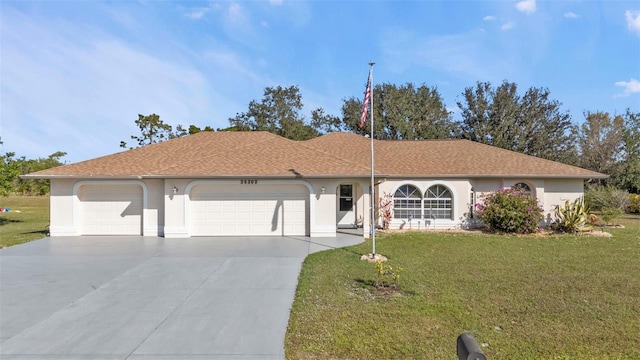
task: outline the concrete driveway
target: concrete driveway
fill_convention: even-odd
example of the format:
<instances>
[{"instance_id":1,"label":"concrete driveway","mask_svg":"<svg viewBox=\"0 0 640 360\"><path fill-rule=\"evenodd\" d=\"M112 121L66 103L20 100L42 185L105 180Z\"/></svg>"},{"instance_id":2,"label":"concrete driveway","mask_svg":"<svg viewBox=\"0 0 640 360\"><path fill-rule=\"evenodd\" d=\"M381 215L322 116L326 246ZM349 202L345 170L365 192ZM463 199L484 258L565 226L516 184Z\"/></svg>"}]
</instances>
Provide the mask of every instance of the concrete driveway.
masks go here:
<instances>
[{"instance_id":1,"label":"concrete driveway","mask_svg":"<svg viewBox=\"0 0 640 360\"><path fill-rule=\"evenodd\" d=\"M284 359L284 336L302 262L308 253L360 243L362 236L340 234L337 238L273 237L200 238L172 239L149 237L70 237L48 238L0 250L0 358L5 359Z\"/></svg>"}]
</instances>

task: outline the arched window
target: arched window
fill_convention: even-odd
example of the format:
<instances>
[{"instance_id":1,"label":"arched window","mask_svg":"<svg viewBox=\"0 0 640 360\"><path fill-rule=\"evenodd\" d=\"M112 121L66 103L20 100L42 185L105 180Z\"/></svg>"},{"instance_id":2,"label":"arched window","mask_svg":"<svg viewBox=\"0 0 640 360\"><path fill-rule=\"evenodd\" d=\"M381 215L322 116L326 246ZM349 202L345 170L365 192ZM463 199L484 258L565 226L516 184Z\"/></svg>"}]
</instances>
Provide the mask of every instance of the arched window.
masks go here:
<instances>
[{"instance_id":1,"label":"arched window","mask_svg":"<svg viewBox=\"0 0 640 360\"><path fill-rule=\"evenodd\" d=\"M440 219L453 219L452 194L448 188L442 185L433 185L425 192L424 207L424 217L427 219L431 218Z\"/></svg>"},{"instance_id":2,"label":"arched window","mask_svg":"<svg viewBox=\"0 0 640 360\"><path fill-rule=\"evenodd\" d=\"M422 199L420 191L415 187L411 185L403 185L396 190L393 197L394 205L393 210L395 219L407 219L410 217L414 219L420 219L421 215L421 205Z\"/></svg>"},{"instance_id":3,"label":"arched window","mask_svg":"<svg viewBox=\"0 0 640 360\"><path fill-rule=\"evenodd\" d=\"M533 193L530 186L528 184L521 182L519 182L512 187L515 189L521 189L524 193L528 195L532 195Z\"/></svg>"}]
</instances>

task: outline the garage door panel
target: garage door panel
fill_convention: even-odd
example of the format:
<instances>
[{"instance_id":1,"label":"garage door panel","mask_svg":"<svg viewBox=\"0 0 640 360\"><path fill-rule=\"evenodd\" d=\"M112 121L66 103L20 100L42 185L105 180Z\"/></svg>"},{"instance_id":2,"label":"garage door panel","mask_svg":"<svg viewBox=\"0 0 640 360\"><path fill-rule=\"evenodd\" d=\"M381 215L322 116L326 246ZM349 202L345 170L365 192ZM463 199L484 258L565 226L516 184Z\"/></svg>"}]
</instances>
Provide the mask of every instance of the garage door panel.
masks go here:
<instances>
[{"instance_id":1,"label":"garage door panel","mask_svg":"<svg viewBox=\"0 0 640 360\"><path fill-rule=\"evenodd\" d=\"M306 187L298 185L215 185L197 185L190 191L190 213L193 220L190 226L190 233L195 236L220 235L307 235L307 224L308 192ZM200 214L214 215L204 217Z\"/></svg>"},{"instance_id":2,"label":"garage door panel","mask_svg":"<svg viewBox=\"0 0 640 360\"><path fill-rule=\"evenodd\" d=\"M81 233L85 235L140 235L142 231L143 198L142 189L139 185L84 185L79 189Z\"/></svg>"}]
</instances>

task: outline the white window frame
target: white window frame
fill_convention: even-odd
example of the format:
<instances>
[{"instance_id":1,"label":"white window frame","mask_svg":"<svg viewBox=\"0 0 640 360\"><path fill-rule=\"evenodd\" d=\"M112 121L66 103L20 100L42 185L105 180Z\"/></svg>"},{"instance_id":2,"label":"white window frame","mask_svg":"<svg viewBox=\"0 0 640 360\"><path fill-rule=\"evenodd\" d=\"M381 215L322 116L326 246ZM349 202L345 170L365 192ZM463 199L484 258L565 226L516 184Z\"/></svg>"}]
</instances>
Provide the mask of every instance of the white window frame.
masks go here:
<instances>
[{"instance_id":1,"label":"white window frame","mask_svg":"<svg viewBox=\"0 0 640 360\"><path fill-rule=\"evenodd\" d=\"M425 219L440 219L453 220L454 209L453 202L453 193L450 188L442 184L434 184L428 188L425 192L423 200L423 212ZM448 197L442 196L444 195L448 195Z\"/></svg>"},{"instance_id":2,"label":"white window frame","mask_svg":"<svg viewBox=\"0 0 640 360\"><path fill-rule=\"evenodd\" d=\"M418 187L410 184L404 184L399 186L394 193L393 200L393 219L407 219L411 216L412 219L420 219L422 212L422 194Z\"/></svg>"}]
</instances>

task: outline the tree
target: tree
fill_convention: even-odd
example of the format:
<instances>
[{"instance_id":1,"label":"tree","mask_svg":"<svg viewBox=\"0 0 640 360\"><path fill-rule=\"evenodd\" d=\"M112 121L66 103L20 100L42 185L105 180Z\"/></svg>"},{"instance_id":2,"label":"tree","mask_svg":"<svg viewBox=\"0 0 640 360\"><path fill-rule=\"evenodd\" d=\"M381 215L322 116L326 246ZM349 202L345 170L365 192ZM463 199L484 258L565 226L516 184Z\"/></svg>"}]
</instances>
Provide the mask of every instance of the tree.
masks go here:
<instances>
[{"instance_id":1,"label":"tree","mask_svg":"<svg viewBox=\"0 0 640 360\"><path fill-rule=\"evenodd\" d=\"M14 158L15 153L7 153L0 157L0 193L4 196L14 193L26 195L43 195L48 193L50 184L48 179L35 179L25 180L18 177L21 175L43 170L62 165L60 161L62 157L66 156L65 152L58 151L50 155L46 158L28 159L24 157Z\"/></svg>"},{"instance_id":2,"label":"tree","mask_svg":"<svg viewBox=\"0 0 640 360\"><path fill-rule=\"evenodd\" d=\"M302 98L298 86L292 86L284 88L279 86L275 88L269 87L265 88L263 99L259 102L253 100L249 103L247 112L243 113L239 113L233 118L229 119L231 127L239 131L267 131L294 140L305 140L315 137L319 135L318 131L311 126L305 123L304 117L299 113L302 109Z\"/></svg>"},{"instance_id":3,"label":"tree","mask_svg":"<svg viewBox=\"0 0 640 360\"><path fill-rule=\"evenodd\" d=\"M344 131L341 120L339 117L330 114L326 114L322 108L317 109L312 111L312 115L311 126L317 131L322 134L327 134L327 133Z\"/></svg>"},{"instance_id":4,"label":"tree","mask_svg":"<svg viewBox=\"0 0 640 360\"><path fill-rule=\"evenodd\" d=\"M453 133L453 124L450 114L447 110L437 89L422 85L416 88L411 82L399 87L391 84L379 84L373 87L374 139L403 139L408 140L450 138ZM367 134L371 131L369 126L359 127L363 104L361 99L353 97L344 101L342 108L342 124L336 128L360 134ZM366 122L371 120L367 117Z\"/></svg>"},{"instance_id":5,"label":"tree","mask_svg":"<svg viewBox=\"0 0 640 360\"><path fill-rule=\"evenodd\" d=\"M132 135L131 138L137 142L138 146L143 146L187 135L189 132L180 125L177 126L175 132L173 131L173 127L161 120L159 115L153 114L145 116L140 114L139 113L138 118L135 122L139 128L141 134L138 136ZM120 141L120 147L126 148L128 144L124 141Z\"/></svg>"},{"instance_id":6,"label":"tree","mask_svg":"<svg viewBox=\"0 0 640 360\"><path fill-rule=\"evenodd\" d=\"M214 129L209 126L207 126L203 129L200 128L194 125L190 125L188 129L188 134L190 135L204 131L215 131Z\"/></svg>"},{"instance_id":7,"label":"tree","mask_svg":"<svg viewBox=\"0 0 640 360\"><path fill-rule=\"evenodd\" d=\"M640 112L632 113L628 108L626 112L623 116L624 122L624 129L622 135L622 149L621 160L618 165L618 171L615 175L614 183L619 187L626 190L631 193L640 193Z\"/></svg>"},{"instance_id":8,"label":"tree","mask_svg":"<svg viewBox=\"0 0 640 360\"><path fill-rule=\"evenodd\" d=\"M619 163L623 157L623 137L625 128L624 119L620 116L615 116L612 118L607 112L585 112L585 121L580 128L578 139L578 145L580 149L580 158L579 165L585 168L607 174L612 177L607 180L603 179L600 183L614 183L616 174L619 170Z\"/></svg>"},{"instance_id":9,"label":"tree","mask_svg":"<svg viewBox=\"0 0 640 360\"><path fill-rule=\"evenodd\" d=\"M14 159L15 153L11 152L7 152L6 154L0 156L0 194L3 196L7 196L13 192L13 188L14 182L20 174L20 170L19 163Z\"/></svg>"},{"instance_id":10,"label":"tree","mask_svg":"<svg viewBox=\"0 0 640 360\"><path fill-rule=\"evenodd\" d=\"M538 88L530 88L522 97L518 95L516 84L505 81L495 90L489 82L478 82L475 87L467 87L463 93L464 100L456 102L461 111L462 118L458 123L457 137L471 140L539 157L571 164L576 163L577 155L575 144L577 129L572 122L569 114L560 110L561 103L549 98L550 93L548 89Z\"/></svg>"}]
</instances>

